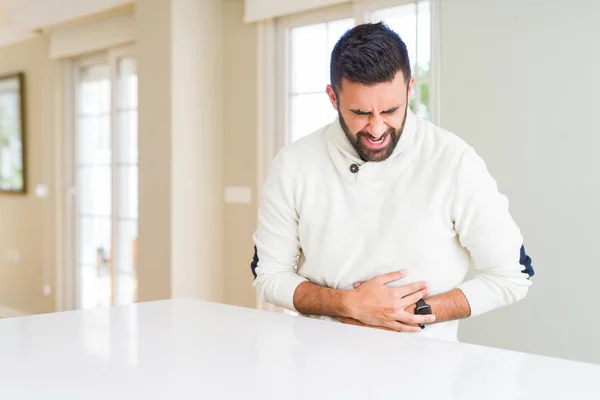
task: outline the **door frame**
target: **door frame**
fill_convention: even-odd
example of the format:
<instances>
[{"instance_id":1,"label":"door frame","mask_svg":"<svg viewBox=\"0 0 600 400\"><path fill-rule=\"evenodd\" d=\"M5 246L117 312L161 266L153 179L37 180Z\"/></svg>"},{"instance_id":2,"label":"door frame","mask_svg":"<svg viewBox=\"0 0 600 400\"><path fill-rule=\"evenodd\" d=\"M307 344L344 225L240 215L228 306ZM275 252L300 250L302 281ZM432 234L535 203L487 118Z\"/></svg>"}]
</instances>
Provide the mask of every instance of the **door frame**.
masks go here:
<instances>
[{"instance_id":1,"label":"door frame","mask_svg":"<svg viewBox=\"0 0 600 400\"><path fill-rule=\"evenodd\" d=\"M118 193L114 190L117 185L117 165L115 157L117 153L116 126L116 104L115 100L117 71L117 61L123 57L135 57L135 47L132 43L91 54L82 55L62 62L63 87L62 100L64 108L60 114L61 130L64 134L62 146L57 146L57 156L62 159L61 178L64 182L62 189L58 191L60 198L57 204L57 215L62 215L61 222L57 228L57 242L56 311L63 311L79 309L80 303L79 272L77 266L77 222L76 151L77 116L79 69L83 67L100 63L107 63L109 67L111 83L110 107L111 117L109 126L111 138L112 169L111 176L112 183L111 238L111 259L109 264L111 280L111 305L115 304L115 270L114 263L116 251Z\"/></svg>"}]
</instances>

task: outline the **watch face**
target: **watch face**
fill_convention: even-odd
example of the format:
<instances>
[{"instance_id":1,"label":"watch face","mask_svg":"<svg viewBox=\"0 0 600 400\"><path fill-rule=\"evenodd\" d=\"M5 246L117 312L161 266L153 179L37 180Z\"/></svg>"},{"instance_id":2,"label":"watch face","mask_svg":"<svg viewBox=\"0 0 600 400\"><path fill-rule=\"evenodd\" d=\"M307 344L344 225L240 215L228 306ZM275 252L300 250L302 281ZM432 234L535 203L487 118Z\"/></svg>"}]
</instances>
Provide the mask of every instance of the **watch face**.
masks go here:
<instances>
[{"instance_id":1,"label":"watch face","mask_svg":"<svg viewBox=\"0 0 600 400\"><path fill-rule=\"evenodd\" d=\"M417 307L416 310L416 314L421 315L426 315L431 314L431 307L428 305L424 305L426 306Z\"/></svg>"}]
</instances>

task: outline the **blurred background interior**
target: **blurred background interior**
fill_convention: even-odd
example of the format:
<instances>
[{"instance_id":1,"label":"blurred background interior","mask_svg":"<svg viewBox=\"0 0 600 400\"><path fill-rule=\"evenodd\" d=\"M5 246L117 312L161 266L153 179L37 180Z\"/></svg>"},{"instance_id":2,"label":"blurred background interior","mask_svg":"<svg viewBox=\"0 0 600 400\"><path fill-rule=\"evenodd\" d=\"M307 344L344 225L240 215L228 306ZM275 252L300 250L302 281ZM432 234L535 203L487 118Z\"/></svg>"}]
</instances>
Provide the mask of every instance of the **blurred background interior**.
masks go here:
<instances>
[{"instance_id":1,"label":"blurred background interior","mask_svg":"<svg viewBox=\"0 0 600 400\"><path fill-rule=\"evenodd\" d=\"M358 23L383 20L401 35L408 48L416 83L410 106L417 114L463 137L484 157L502 192L508 195L512 214L520 226L537 274L527 299L515 305L461 324L461 341L577 360L600 363L599 297L595 292L600 281L600 255L598 248L600 217L600 129L596 118L600 109L600 2L593 0L354 0L0 0L0 318L127 304L135 302L185 297L249 307L268 308L256 299L250 269L260 189L270 161L279 148L332 121L336 115L326 96L330 52L340 35ZM110 326L104 326L105 335L91 341L110 341Z\"/></svg>"}]
</instances>

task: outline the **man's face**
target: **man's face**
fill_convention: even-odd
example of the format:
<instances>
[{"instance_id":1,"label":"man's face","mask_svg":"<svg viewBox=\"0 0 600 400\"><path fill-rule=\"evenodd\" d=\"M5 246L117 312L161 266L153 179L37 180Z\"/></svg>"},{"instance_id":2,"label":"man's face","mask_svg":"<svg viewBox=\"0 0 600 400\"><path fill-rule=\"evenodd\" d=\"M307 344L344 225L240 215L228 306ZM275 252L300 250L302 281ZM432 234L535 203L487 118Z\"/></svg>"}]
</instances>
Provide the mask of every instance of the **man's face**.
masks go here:
<instances>
[{"instance_id":1,"label":"man's face","mask_svg":"<svg viewBox=\"0 0 600 400\"><path fill-rule=\"evenodd\" d=\"M399 71L392 82L380 83L370 86L358 83L353 83L343 79L342 87L336 95L331 84L327 88L327 93L334 108L338 111L341 127L361 158L365 161L382 161L388 158L394 150L402 133L406 117L406 110L410 92L414 81L413 77L407 86L403 73Z\"/></svg>"}]
</instances>

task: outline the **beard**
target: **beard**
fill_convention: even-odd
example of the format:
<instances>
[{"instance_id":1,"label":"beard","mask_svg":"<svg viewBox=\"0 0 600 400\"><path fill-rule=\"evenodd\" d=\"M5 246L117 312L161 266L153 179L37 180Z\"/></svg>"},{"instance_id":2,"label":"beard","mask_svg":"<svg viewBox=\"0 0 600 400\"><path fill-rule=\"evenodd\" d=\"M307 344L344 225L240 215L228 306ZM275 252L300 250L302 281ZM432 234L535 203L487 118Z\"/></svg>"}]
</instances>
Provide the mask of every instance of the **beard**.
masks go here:
<instances>
[{"instance_id":1,"label":"beard","mask_svg":"<svg viewBox=\"0 0 600 400\"><path fill-rule=\"evenodd\" d=\"M381 136L381 140L385 140L388 135L390 136L390 140L386 146L378 149L372 149L367 146L366 141L373 136L364 130L361 130L354 135L350 130L338 108L339 121L342 129L362 160L368 162L380 162L389 158L396 147L402 134L406 120L408 109L406 112L402 124L398 129L391 127Z\"/></svg>"}]
</instances>

